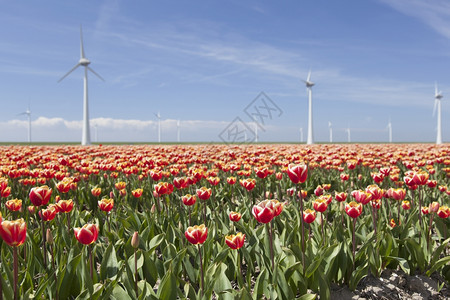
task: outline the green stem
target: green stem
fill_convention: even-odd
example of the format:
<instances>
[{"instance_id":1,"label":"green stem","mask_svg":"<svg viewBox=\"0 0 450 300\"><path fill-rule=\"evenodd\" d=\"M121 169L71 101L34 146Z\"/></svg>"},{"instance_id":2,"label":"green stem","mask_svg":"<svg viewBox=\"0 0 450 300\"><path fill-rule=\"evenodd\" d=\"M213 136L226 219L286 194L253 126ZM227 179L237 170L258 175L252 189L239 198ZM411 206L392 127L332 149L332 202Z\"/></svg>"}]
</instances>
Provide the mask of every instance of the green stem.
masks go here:
<instances>
[{"instance_id":1,"label":"green stem","mask_svg":"<svg viewBox=\"0 0 450 300\"><path fill-rule=\"evenodd\" d=\"M43 243L43 258L44 268L48 267L47 266L47 259L46 242L46 238L45 223L42 217L41 218L42 235Z\"/></svg>"},{"instance_id":2,"label":"green stem","mask_svg":"<svg viewBox=\"0 0 450 300\"><path fill-rule=\"evenodd\" d=\"M201 279L201 295L203 298L204 290L204 280L203 267L202 254L200 244L198 244L198 248L200 259L200 269L201 275L200 273Z\"/></svg>"},{"instance_id":3,"label":"green stem","mask_svg":"<svg viewBox=\"0 0 450 300\"><path fill-rule=\"evenodd\" d=\"M353 218L353 222L352 235L352 249L353 265L353 272L355 269L355 253L356 249L355 236L355 230L356 222L356 218Z\"/></svg>"},{"instance_id":4,"label":"green stem","mask_svg":"<svg viewBox=\"0 0 450 300\"><path fill-rule=\"evenodd\" d=\"M18 262L17 251L17 247L13 247L13 256L14 282L14 300L17 300L18 298Z\"/></svg>"},{"instance_id":5,"label":"green stem","mask_svg":"<svg viewBox=\"0 0 450 300\"><path fill-rule=\"evenodd\" d=\"M304 273L306 269L305 264L305 250L304 231L304 224L303 217L300 218L301 226L301 243L302 255L302 259L303 273ZM303 211L303 199L302 194L301 187L299 184L300 190L299 196L300 200L300 212L302 215Z\"/></svg>"},{"instance_id":6,"label":"green stem","mask_svg":"<svg viewBox=\"0 0 450 300\"><path fill-rule=\"evenodd\" d=\"M90 263L90 275L93 282L93 259L92 250L90 245L86 246L88 247L88 252Z\"/></svg>"},{"instance_id":7,"label":"green stem","mask_svg":"<svg viewBox=\"0 0 450 300\"><path fill-rule=\"evenodd\" d=\"M134 269L135 273L135 289L136 297L137 299L139 295L138 292L138 278L137 261L137 250L135 247L134 251L134 255L135 271Z\"/></svg>"},{"instance_id":8,"label":"green stem","mask_svg":"<svg viewBox=\"0 0 450 300\"><path fill-rule=\"evenodd\" d=\"M272 267L273 270L274 268L274 252L273 248L272 231L272 221L271 221L268 223L269 239L270 252Z\"/></svg>"}]
</instances>

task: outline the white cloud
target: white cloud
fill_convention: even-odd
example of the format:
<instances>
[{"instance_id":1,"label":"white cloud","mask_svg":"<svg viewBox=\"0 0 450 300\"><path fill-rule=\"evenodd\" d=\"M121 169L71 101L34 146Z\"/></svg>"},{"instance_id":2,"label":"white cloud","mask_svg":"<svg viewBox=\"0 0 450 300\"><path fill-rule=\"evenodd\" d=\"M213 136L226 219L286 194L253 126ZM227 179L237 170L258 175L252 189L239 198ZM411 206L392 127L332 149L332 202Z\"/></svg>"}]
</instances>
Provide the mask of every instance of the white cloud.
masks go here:
<instances>
[{"instance_id":1,"label":"white cloud","mask_svg":"<svg viewBox=\"0 0 450 300\"><path fill-rule=\"evenodd\" d=\"M450 2L446 0L435 0L431 1L423 0L379 0L382 2L407 15L417 18L432 28L437 32L445 37L450 38Z\"/></svg>"}]
</instances>

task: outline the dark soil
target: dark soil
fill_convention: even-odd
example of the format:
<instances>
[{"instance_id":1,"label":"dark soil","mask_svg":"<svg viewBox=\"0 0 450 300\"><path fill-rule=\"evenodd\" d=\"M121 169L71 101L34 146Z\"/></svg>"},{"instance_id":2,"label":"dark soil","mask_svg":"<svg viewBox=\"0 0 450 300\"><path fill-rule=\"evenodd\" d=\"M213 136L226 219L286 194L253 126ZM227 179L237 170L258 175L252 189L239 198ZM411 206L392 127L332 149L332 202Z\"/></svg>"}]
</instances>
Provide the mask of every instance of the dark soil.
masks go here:
<instances>
[{"instance_id":1,"label":"dark soil","mask_svg":"<svg viewBox=\"0 0 450 300\"><path fill-rule=\"evenodd\" d=\"M345 286L341 286L333 285L331 292L331 299L342 300L367 300L371 299L392 300L406 299L411 300L424 300L428 299L437 300L446 300L450 299L450 289L448 284L438 275L434 275L430 277L419 275L410 276L401 271L385 270L379 278L372 276L365 277L358 285L355 291L351 291Z\"/></svg>"}]
</instances>

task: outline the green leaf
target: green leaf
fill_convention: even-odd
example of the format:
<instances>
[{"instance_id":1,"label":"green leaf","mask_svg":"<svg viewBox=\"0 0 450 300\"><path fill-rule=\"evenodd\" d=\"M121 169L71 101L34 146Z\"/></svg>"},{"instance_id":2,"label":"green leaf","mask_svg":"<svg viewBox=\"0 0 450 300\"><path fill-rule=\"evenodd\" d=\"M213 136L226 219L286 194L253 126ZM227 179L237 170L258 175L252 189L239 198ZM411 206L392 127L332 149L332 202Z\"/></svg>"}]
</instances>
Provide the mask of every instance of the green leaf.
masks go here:
<instances>
[{"instance_id":1,"label":"green leaf","mask_svg":"<svg viewBox=\"0 0 450 300\"><path fill-rule=\"evenodd\" d=\"M305 273L305 277L308 278L310 278L314 273L320 265L323 259L323 256L318 256L320 257L316 257L313 261L308 267Z\"/></svg>"},{"instance_id":2,"label":"green leaf","mask_svg":"<svg viewBox=\"0 0 450 300\"><path fill-rule=\"evenodd\" d=\"M360 280L367 276L368 270L368 266L367 261L366 263L357 267L352 273L349 284L349 288L353 291L355 290Z\"/></svg>"},{"instance_id":3,"label":"green leaf","mask_svg":"<svg viewBox=\"0 0 450 300\"><path fill-rule=\"evenodd\" d=\"M177 289L178 289L177 285L177 281L171 270L170 269L162 279L157 292L157 297L160 299L176 299L177 297Z\"/></svg>"},{"instance_id":4,"label":"green leaf","mask_svg":"<svg viewBox=\"0 0 450 300\"><path fill-rule=\"evenodd\" d=\"M389 256L386 258L396 260L401 268L406 274L410 274L410 267L406 259L398 257Z\"/></svg>"},{"instance_id":5,"label":"green leaf","mask_svg":"<svg viewBox=\"0 0 450 300\"><path fill-rule=\"evenodd\" d=\"M446 256L439 260L426 272L427 276L432 276L430 275L441 267L445 265L450 262L450 256Z\"/></svg>"},{"instance_id":6,"label":"green leaf","mask_svg":"<svg viewBox=\"0 0 450 300\"><path fill-rule=\"evenodd\" d=\"M161 243L163 240L164 242L165 234L160 234L155 236L150 240L149 245L149 253L153 252Z\"/></svg>"},{"instance_id":7,"label":"green leaf","mask_svg":"<svg viewBox=\"0 0 450 300\"><path fill-rule=\"evenodd\" d=\"M432 258L430 262L430 266L433 266L438 259L439 259L440 255L445 248L450 244L450 238L449 238L442 242L442 244L438 247L437 247L432 256Z\"/></svg>"},{"instance_id":8,"label":"green leaf","mask_svg":"<svg viewBox=\"0 0 450 300\"><path fill-rule=\"evenodd\" d=\"M256 280L254 287L253 298L254 300L259 299L260 299L263 294L264 290L263 289L266 284L267 286L267 271L264 267L259 275Z\"/></svg>"},{"instance_id":9,"label":"green leaf","mask_svg":"<svg viewBox=\"0 0 450 300\"><path fill-rule=\"evenodd\" d=\"M120 285L116 285L113 290L111 297L112 300L125 300L129 299L132 300L132 299L129 295Z\"/></svg>"},{"instance_id":10,"label":"green leaf","mask_svg":"<svg viewBox=\"0 0 450 300\"><path fill-rule=\"evenodd\" d=\"M116 251L113 245L111 244L110 244L105 251L103 257L100 269L100 279L103 280L109 278L114 280L116 277L119 270L118 265L118 263L116 255Z\"/></svg>"},{"instance_id":11,"label":"green leaf","mask_svg":"<svg viewBox=\"0 0 450 300\"><path fill-rule=\"evenodd\" d=\"M300 300L312 300L316 299L317 295L315 294L306 294L304 295L303 295L299 298L297 299Z\"/></svg>"}]
</instances>

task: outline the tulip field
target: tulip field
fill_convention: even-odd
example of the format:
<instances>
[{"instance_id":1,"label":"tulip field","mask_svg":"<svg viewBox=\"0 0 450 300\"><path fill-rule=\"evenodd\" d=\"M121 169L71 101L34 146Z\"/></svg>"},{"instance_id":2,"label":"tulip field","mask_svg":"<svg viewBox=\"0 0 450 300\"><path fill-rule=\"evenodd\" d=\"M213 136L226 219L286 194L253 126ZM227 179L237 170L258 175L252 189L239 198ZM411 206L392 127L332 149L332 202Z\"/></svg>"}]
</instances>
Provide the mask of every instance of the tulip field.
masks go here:
<instances>
[{"instance_id":1,"label":"tulip field","mask_svg":"<svg viewBox=\"0 0 450 300\"><path fill-rule=\"evenodd\" d=\"M448 288L450 277L450 146L425 144L307 145L211 145L55 146L2 146L0 153L0 248L0 299L331 299L331 285L345 286L352 290L367 276L379 277L385 269L440 278L439 288Z\"/></svg>"}]
</instances>

